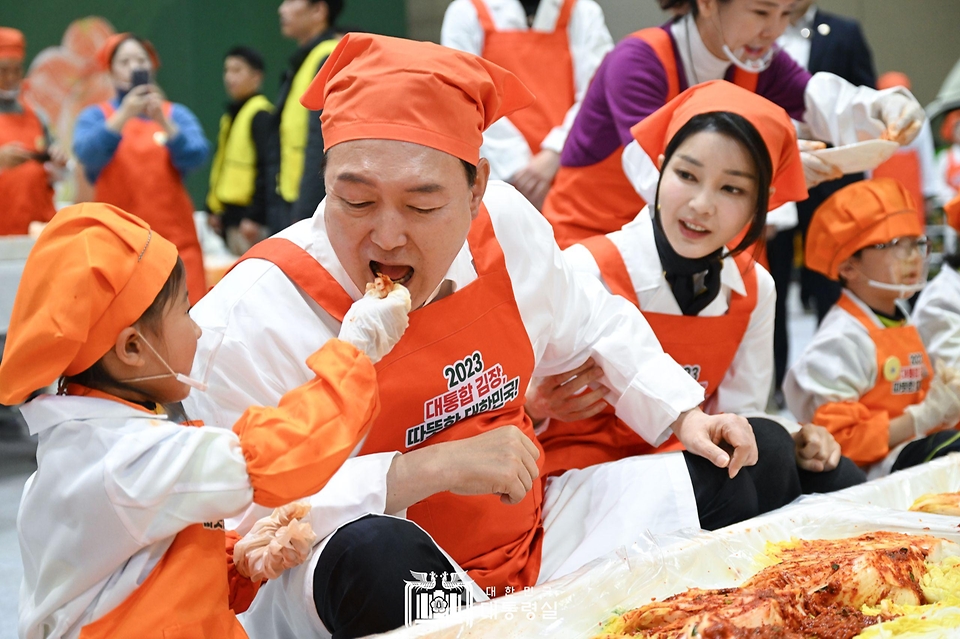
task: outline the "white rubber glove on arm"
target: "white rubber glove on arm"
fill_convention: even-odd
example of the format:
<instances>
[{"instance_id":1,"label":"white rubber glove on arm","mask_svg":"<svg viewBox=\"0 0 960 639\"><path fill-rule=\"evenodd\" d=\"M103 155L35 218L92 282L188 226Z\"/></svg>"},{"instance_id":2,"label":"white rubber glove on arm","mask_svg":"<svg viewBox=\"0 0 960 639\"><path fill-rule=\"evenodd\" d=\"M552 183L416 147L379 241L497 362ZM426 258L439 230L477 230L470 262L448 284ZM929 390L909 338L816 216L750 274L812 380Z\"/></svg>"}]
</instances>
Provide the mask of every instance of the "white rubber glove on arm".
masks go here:
<instances>
[{"instance_id":1,"label":"white rubber glove on arm","mask_svg":"<svg viewBox=\"0 0 960 639\"><path fill-rule=\"evenodd\" d=\"M247 535L238 541L234 548L234 564L239 574L253 581L261 581L265 579L275 579L286 570L301 564L308 556L317 538L307 518L312 506L304 502L295 502L278 508L269 516L258 520Z\"/></svg>"},{"instance_id":2,"label":"white rubber glove on arm","mask_svg":"<svg viewBox=\"0 0 960 639\"><path fill-rule=\"evenodd\" d=\"M953 425L960 421L960 386L953 384L945 384L940 377L934 377L927 393L922 402L906 407L905 412L913 417L915 430L918 437L924 436L933 430L943 425Z\"/></svg>"},{"instance_id":3,"label":"white rubber glove on arm","mask_svg":"<svg viewBox=\"0 0 960 639\"><path fill-rule=\"evenodd\" d=\"M922 107L912 95L905 91L880 96L872 106L871 116L881 120L887 129L881 138L895 141L902 145L910 143L918 134L927 116Z\"/></svg>"},{"instance_id":4,"label":"white rubber glove on arm","mask_svg":"<svg viewBox=\"0 0 960 639\"><path fill-rule=\"evenodd\" d=\"M339 339L346 341L365 353L374 364L386 355L400 339L409 324L408 316L411 306L411 298L408 290L400 284L393 284L393 289L383 298L373 289L367 291L365 295L354 303L344 317L339 334Z\"/></svg>"}]
</instances>

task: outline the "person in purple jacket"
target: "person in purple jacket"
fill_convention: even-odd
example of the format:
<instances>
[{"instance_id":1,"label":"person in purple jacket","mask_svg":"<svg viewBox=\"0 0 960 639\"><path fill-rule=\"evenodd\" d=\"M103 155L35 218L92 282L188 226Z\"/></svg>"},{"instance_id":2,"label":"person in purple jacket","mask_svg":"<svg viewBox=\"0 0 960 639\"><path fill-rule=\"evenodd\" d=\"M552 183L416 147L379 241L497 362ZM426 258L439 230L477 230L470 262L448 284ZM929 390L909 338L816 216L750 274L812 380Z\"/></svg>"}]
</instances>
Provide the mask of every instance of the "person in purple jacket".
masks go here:
<instances>
[{"instance_id":1,"label":"person in purple jacket","mask_svg":"<svg viewBox=\"0 0 960 639\"><path fill-rule=\"evenodd\" d=\"M561 167L543 209L562 248L594 235L615 231L634 218L654 189L659 171L633 140L629 129L691 85L723 78L753 91L784 108L792 118L802 123L802 137L842 145L883 135L906 144L915 136L926 116L916 99L905 89L877 90L855 86L831 73L809 74L774 44L788 25L794 0L659 0L660 7L676 14L670 22L659 27L640 30L623 39L604 59L589 87L561 154ZM808 153L802 153L808 186L839 176L839 170Z\"/></svg>"}]
</instances>

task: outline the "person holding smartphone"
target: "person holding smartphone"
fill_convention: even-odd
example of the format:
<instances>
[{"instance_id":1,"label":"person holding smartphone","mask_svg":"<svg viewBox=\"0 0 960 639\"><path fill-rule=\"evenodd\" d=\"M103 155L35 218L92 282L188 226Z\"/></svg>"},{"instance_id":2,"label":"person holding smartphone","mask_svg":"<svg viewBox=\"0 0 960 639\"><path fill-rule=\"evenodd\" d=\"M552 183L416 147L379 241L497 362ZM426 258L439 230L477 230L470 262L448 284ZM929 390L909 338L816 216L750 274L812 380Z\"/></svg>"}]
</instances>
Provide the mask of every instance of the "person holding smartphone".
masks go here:
<instances>
[{"instance_id":1,"label":"person holding smartphone","mask_svg":"<svg viewBox=\"0 0 960 639\"><path fill-rule=\"evenodd\" d=\"M88 107L81 113L75 125L73 152L83 165L86 178L94 185L94 200L115 205L138 216L176 245L187 271L187 282L191 303L195 303L207 291L202 254L193 219L194 205L183 182L185 174L202 166L210 153L210 146L195 115L185 105L169 102L156 83L154 74L161 62L151 42L130 33L121 33L110 37L98 52L98 62L109 72L118 95L108 102Z\"/></svg>"}]
</instances>

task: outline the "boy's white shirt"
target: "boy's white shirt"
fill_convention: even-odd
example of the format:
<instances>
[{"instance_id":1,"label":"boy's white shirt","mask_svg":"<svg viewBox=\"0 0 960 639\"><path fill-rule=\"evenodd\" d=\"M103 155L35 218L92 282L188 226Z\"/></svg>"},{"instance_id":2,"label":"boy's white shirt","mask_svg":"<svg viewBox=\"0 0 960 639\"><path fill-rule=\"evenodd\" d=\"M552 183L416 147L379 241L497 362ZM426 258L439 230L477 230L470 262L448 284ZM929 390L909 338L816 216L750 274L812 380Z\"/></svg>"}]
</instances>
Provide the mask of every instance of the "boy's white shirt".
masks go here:
<instances>
[{"instance_id":1,"label":"boy's white shirt","mask_svg":"<svg viewBox=\"0 0 960 639\"><path fill-rule=\"evenodd\" d=\"M912 316L912 322L916 325L932 363L939 359L949 366L960 369L960 273L945 263L940 272L922 291L916 303Z\"/></svg>"},{"instance_id":2,"label":"boy's white shirt","mask_svg":"<svg viewBox=\"0 0 960 639\"><path fill-rule=\"evenodd\" d=\"M177 533L194 523L217 522L241 512L252 502L253 492L237 434L225 429L186 427L108 399L46 395L33 400L20 408L33 434L39 433L38 470L27 480L18 515L18 529L24 573L20 594L19 632L22 639L78 637L81 629L120 605L146 578L166 552Z\"/></svg>"}]
</instances>

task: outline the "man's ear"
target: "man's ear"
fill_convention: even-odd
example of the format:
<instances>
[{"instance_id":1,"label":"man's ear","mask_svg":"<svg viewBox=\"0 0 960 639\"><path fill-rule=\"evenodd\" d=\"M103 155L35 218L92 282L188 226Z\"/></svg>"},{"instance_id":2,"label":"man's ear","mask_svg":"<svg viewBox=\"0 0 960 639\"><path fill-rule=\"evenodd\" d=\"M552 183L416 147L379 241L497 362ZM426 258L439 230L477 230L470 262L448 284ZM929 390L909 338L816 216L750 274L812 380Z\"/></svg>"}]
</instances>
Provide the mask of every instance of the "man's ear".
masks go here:
<instances>
[{"instance_id":1,"label":"man's ear","mask_svg":"<svg viewBox=\"0 0 960 639\"><path fill-rule=\"evenodd\" d=\"M485 191L489 180L490 172L490 165L487 159L481 157L477 165L477 172L476 179L472 187L470 187L471 196L470 205L471 219L476 219L479 213Z\"/></svg>"},{"instance_id":2,"label":"man's ear","mask_svg":"<svg viewBox=\"0 0 960 639\"><path fill-rule=\"evenodd\" d=\"M146 364L145 353L145 347L139 334L136 328L131 326L123 329L117 337L113 351L120 363L133 367L140 367Z\"/></svg>"}]
</instances>

